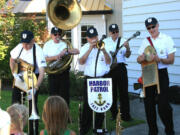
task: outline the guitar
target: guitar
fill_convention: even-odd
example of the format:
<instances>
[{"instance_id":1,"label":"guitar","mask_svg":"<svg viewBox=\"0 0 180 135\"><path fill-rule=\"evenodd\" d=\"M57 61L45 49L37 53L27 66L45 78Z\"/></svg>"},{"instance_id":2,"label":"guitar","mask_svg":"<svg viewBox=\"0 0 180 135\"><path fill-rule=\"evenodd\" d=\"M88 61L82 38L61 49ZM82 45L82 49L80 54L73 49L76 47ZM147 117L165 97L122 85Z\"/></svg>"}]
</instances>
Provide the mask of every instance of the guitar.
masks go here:
<instances>
[{"instance_id":1,"label":"guitar","mask_svg":"<svg viewBox=\"0 0 180 135\"><path fill-rule=\"evenodd\" d=\"M112 57L112 60L111 69L115 68L117 65L117 60L116 56L119 50L123 47L125 43L130 41L131 39L135 38L140 35L140 32L138 31L135 33L129 38L121 45L114 51L116 52L112 52L112 50L110 53Z\"/></svg>"}]
</instances>

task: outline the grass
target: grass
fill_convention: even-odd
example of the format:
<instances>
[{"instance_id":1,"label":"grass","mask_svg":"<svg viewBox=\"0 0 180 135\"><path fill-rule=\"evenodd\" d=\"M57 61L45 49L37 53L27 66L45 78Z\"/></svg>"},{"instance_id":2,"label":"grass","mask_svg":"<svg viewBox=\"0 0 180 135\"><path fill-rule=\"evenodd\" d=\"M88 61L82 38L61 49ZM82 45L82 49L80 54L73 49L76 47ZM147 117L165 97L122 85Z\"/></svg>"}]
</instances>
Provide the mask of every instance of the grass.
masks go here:
<instances>
[{"instance_id":1,"label":"grass","mask_svg":"<svg viewBox=\"0 0 180 135\"><path fill-rule=\"evenodd\" d=\"M79 110L78 108L80 101L73 99L70 104L70 114L72 118L73 123L68 125L69 128L73 130L78 134L79 133L78 128L79 130L78 116L79 118ZM2 91L1 94L0 107L4 110L6 110L7 107L11 105L11 95L12 91L9 91L5 90L7 91ZM40 119L39 122L39 132L42 129L44 129L44 125L41 118L42 111L43 109L44 101L47 99L48 95L39 95L38 100L38 106ZM111 116L111 114L109 110L107 113L107 117L106 119L107 123L107 127L108 131L116 130L115 129L116 125L116 121L114 121L110 120ZM127 128L131 126L132 126L143 123L145 122L143 120L133 119L132 121L128 122L122 122L122 127ZM91 130L88 135L92 135L92 130ZM27 132L27 126L25 129L25 132Z\"/></svg>"}]
</instances>

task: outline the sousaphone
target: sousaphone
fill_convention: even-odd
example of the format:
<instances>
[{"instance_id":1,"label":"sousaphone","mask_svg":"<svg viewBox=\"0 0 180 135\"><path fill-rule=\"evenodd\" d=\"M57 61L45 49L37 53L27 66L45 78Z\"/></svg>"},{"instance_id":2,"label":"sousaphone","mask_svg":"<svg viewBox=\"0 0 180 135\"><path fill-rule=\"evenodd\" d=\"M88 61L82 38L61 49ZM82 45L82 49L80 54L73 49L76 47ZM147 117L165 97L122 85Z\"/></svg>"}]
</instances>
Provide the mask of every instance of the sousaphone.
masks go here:
<instances>
[{"instance_id":1,"label":"sousaphone","mask_svg":"<svg viewBox=\"0 0 180 135\"><path fill-rule=\"evenodd\" d=\"M52 23L57 27L63 30L69 30L73 28L78 25L82 17L82 12L79 4L77 0L49 0L47 8L48 15ZM73 57L72 55L66 55L60 60L54 61L47 63L47 65L46 72L49 74L53 74L60 73L67 69L70 65L72 61ZM63 41L67 44L67 48L68 48L72 49L73 47L71 43L67 40L64 39ZM62 38L62 35L61 36Z\"/></svg>"},{"instance_id":2,"label":"sousaphone","mask_svg":"<svg viewBox=\"0 0 180 135\"><path fill-rule=\"evenodd\" d=\"M80 21L82 16L82 12L79 3L76 1L78 0L49 0L48 7L47 5L48 15L53 24L57 27L64 30L69 30L73 28L78 25Z\"/></svg>"}]
</instances>

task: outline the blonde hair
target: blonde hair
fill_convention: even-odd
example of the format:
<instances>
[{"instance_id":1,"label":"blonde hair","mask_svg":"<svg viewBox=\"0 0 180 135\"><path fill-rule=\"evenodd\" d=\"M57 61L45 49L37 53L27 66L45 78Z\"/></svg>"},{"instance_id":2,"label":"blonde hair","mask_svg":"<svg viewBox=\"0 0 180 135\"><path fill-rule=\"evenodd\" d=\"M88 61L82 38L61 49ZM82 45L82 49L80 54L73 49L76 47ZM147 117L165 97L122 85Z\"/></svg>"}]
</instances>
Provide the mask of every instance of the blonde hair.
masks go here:
<instances>
[{"instance_id":1,"label":"blonde hair","mask_svg":"<svg viewBox=\"0 0 180 135\"><path fill-rule=\"evenodd\" d=\"M11 118L11 123L14 127L15 129L22 132L25 125L26 125L28 117L28 111L27 107L21 104L15 104L11 105L11 106L7 108L7 112L8 112Z\"/></svg>"},{"instance_id":2,"label":"blonde hair","mask_svg":"<svg viewBox=\"0 0 180 135\"><path fill-rule=\"evenodd\" d=\"M67 128L68 121L69 115L69 110L67 104L63 98L59 96L50 96L45 102L44 104L42 116L42 121L43 119L45 126L46 131L47 129L48 135L59 135L64 134L64 132Z\"/></svg>"}]
</instances>

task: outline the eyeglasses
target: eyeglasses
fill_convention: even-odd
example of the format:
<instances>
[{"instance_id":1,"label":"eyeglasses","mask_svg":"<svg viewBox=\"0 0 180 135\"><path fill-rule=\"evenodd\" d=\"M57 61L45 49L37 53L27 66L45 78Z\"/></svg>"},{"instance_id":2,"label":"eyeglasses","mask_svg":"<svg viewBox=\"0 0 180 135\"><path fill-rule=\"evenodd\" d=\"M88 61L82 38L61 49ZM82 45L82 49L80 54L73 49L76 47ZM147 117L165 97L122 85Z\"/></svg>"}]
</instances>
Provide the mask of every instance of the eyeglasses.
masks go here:
<instances>
[{"instance_id":1,"label":"eyeglasses","mask_svg":"<svg viewBox=\"0 0 180 135\"><path fill-rule=\"evenodd\" d=\"M119 33L118 29L117 31L113 31L112 34Z\"/></svg>"},{"instance_id":2,"label":"eyeglasses","mask_svg":"<svg viewBox=\"0 0 180 135\"><path fill-rule=\"evenodd\" d=\"M154 25L150 27L147 27L148 30L153 29L157 26Z\"/></svg>"}]
</instances>

